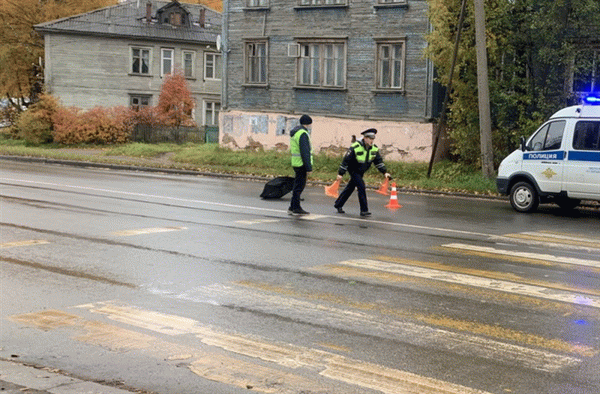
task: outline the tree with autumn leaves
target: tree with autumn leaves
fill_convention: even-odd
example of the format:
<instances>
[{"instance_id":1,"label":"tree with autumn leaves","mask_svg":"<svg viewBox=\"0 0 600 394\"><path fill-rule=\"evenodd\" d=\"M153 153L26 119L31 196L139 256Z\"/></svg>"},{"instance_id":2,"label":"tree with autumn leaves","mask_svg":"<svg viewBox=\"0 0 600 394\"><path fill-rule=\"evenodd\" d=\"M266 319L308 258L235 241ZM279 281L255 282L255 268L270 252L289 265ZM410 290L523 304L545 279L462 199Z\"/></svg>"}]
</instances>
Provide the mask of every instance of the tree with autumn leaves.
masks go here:
<instances>
[{"instance_id":1,"label":"tree with autumn leaves","mask_svg":"<svg viewBox=\"0 0 600 394\"><path fill-rule=\"evenodd\" d=\"M20 111L23 106L27 107L34 102L42 91L43 84L44 39L34 31L33 26L37 24L86 12L103 7L117 4L117 0L0 0L0 99L6 99L16 111Z\"/></svg>"},{"instance_id":2,"label":"tree with autumn leaves","mask_svg":"<svg viewBox=\"0 0 600 394\"><path fill-rule=\"evenodd\" d=\"M0 0L0 100L7 99L15 111L21 111L22 106L27 107L36 101L43 88L44 40L34 29L34 25L95 10L100 8L118 4L118 0ZM222 8L220 0L190 0L181 2L204 4L218 11Z\"/></svg>"}]
</instances>

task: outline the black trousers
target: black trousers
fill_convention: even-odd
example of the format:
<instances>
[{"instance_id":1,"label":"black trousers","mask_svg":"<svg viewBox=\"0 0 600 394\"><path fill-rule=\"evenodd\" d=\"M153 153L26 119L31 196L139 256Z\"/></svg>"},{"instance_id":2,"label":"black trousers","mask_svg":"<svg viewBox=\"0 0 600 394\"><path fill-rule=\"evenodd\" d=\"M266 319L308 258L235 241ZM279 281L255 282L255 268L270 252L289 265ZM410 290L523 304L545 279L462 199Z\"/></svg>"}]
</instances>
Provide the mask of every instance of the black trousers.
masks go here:
<instances>
[{"instance_id":1,"label":"black trousers","mask_svg":"<svg viewBox=\"0 0 600 394\"><path fill-rule=\"evenodd\" d=\"M302 167L293 167L295 172L295 176L293 188L291 201L289 209L292 210L301 208L300 203L301 194L306 186L307 177L307 173L306 169L303 165Z\"/></svg>"},{"instance_id":2,"label":"black trousers","mask_svg":"<svg viewBox=\"0 0 600 394\"><path fill-rule=\"evenodd\" d=\"M334 208L342 208L356 188L357 190L360 208L361 212L368 212L368 207L365 184L363 178L363 174L357 173L350 173L350 180L337 199L334 204Z\"/></svg>"}]
</instances>

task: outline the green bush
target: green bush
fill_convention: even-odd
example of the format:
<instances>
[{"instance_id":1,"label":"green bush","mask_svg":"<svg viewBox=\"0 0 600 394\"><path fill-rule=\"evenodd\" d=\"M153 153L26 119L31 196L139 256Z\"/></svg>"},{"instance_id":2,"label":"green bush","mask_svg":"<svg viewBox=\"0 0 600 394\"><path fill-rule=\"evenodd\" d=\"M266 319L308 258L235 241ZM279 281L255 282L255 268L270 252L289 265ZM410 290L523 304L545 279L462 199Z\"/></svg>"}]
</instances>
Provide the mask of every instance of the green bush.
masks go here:
<instances>
[{"instance_id":1,"label":"green bush","mask_svg":"<svg viewBox=\"0 0 600 394\"><path fill-rule=\"evenodd\" d=\"M53 139L52 134L52 124L46 120L33 110L27 110L19 115L16 122L13 126L13 132L17 137L17 138L25 140L29 144L34 144L34 145L52 142Z\"/></svg>"}]
</instances>

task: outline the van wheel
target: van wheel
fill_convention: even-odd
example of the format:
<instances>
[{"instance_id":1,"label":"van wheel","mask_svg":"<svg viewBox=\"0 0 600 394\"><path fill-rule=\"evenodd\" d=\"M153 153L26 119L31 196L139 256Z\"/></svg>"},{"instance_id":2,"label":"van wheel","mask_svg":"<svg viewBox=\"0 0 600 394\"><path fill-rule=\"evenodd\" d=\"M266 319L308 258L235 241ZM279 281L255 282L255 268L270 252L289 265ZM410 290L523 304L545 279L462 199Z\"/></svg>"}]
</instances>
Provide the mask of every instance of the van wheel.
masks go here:
<instances>
[{"instance_id":1,"label":"van wheel","mask_svg":"<svg viewBox=\"0 0 600 394\"><path fill-rule=\"evenodd\" d=\"M536 190L530 183L526 182L518 182L511 188L510 195L510 202L512 206L516 211L525 213L532 212L536 210L539 204L539 199L538 194Z\"/></svg>"},{"instance_id":2,"label":"van wheel","mask_svg":"<svg viewBox=\"0 0 600 394\"><path fill-rule=\"evenodd\" d=\"M580 205L581 201L580 199L573 199L565 197L561 197L563 198L557 198L555 202L561 209L566 210L571 210L575 208Z\"/></svg>"}]
</instances>

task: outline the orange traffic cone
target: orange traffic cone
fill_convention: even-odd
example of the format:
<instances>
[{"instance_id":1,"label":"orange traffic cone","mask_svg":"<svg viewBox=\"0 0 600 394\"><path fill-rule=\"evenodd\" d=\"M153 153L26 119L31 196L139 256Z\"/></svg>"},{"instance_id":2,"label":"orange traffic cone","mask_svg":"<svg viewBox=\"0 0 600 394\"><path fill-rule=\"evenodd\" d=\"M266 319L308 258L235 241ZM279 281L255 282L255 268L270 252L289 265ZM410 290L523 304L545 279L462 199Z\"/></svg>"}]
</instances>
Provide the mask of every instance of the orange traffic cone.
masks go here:
<instances>
[{"instance_id":1,"label":"orange traffic cone","mask_svg":"<svg viewBox=\"0 0 600 394\"><path fill-rule=\"evenodd\" d=\"M392 183L392 188L391 192L390 201L385 207L389 209L394 210L398 209L402 207L398 202L396 188L396 182Z\"/></svg>"},{"instance_id":2,"label":"orange traffic cone","mask_svg":"<svg viewBox=\"0 0 600 394\"><path fill-rule=\"evenodd\" d=\"M335 180L333 184L329 186L325 186L325 194L328 196L336 198L338 197L338 192L340 184L341 181L338 179Z\"/></svg>"},{"instance_id":3,"label":"orange traffic cone","mask_svg":"<svg viewBox=\"0 0 600 394\"><path fill-rule=\"evenodd\" d=\"M388 193L389 183L389 178L386 177L384 181L376 192L380 194L388 196L386 195L390 194Z\"/></svg>"}]
</instances>

